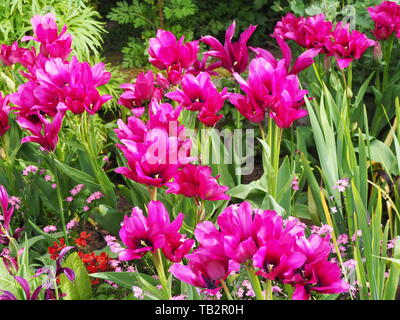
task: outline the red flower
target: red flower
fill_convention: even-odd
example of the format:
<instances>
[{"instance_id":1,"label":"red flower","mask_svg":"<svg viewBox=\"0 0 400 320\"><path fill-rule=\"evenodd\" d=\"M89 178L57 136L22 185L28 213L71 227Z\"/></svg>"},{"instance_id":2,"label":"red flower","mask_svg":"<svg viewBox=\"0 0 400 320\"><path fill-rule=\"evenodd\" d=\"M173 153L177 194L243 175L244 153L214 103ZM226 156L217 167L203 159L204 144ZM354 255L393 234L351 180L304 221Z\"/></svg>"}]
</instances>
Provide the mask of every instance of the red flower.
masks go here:
<instances>
[{"instance_id":1,"label":"red flower","mask_svg":"<svg viewBox=\"0 0 400 320\"><path fill-rule=\"evenodd\" d=\"M53 260L57 260L57 259L59 256L60 251L66 246L64 238L60 238L59 242L58 244L55 240L53 246L48 247L48 253L50 254L50 258Z\"/></svg>"},{"instance_id":2,"label":"red flower","mask_svg":"<svg viewBox=\"0 0 400 320\"><path fill-rule=\"evenodd\" d=\"M88 244L86 240L90 240L91 238L91 234L84 231L80 233L80 237L76 239L75 240L76 245L80 246L81 247L86 247L87 245Z\"/></svg>"},{"instance_id":3,"label":"red flower","mask_svg":"<svg viewBox=\"0 0 400 320\"><path fill-rule=\"evenodd\" d=\"M113 269L109 263L111 259L110 258L107 253L103 252L98 255L97 256L94 252L90 253L84 253L79 251L78 254L85 266L89 274L90 273L103 272L110 271ZM95 285L100 283L99 279L94 279L90 281L92 281L92 285Z\"/></svg>"}]
</instances>

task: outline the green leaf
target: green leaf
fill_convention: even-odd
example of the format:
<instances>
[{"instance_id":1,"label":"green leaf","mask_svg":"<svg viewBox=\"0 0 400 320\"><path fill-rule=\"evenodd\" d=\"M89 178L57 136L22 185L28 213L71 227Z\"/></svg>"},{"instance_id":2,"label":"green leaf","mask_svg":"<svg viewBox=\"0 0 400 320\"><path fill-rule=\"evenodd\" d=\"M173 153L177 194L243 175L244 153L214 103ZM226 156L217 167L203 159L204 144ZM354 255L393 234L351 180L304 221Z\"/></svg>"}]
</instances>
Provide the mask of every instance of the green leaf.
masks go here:
<instances>
[{"instance_id":1,"label":"green leaf","mask_svg":"<svg viewBox=\"0 0 400 320\"><path fill-rule=\"evenodd\" d=\"M15 295L17 294L17 290L15 284L14 278L9 274L2 260L0 260L0 289L3 290L8 291L14 294Z\"/></svg>"},{"instance_id":2,"label":"green leaf","mask_svg":"<svg viewBox=\"0 0 400 320\"><path fill-rule=\"evenodd\" d=\"M100 189L100 185L96 183L96 181L89 175L84 172L77 169L71 167L55 159L56 166L65 174L76 181L76 182L83 183L87 184L96 189Z\"/></svg>"},{"instance_id":3,"label":"green leaf","mask_svg":"<svg viewBox=\"0 0 400 320\"><path fill-rule=\"evenodd\" d=\"M72 269L75 273L75 280L73 281L68 280L66 276L63 273L60 277L60 284L61 290L65 295L64 300L87 300L91 298L92 294L92 287L90 279L84 264L83 263L76 252L69 255L63 267L67 267Z\"/></svg>"},{"instance_id":4,"label":"green leaf","mask_svg":"<svg viewBox=\"0 0 400 320\"><path fill-rule=\"evenodd\" d=\"M381 163L385 170L395 175L398 170L397 165L397 160L391 149L385 144L379 140L377 139L373 139L370 143L371 160Z\"/></svg>"}]
</instances>

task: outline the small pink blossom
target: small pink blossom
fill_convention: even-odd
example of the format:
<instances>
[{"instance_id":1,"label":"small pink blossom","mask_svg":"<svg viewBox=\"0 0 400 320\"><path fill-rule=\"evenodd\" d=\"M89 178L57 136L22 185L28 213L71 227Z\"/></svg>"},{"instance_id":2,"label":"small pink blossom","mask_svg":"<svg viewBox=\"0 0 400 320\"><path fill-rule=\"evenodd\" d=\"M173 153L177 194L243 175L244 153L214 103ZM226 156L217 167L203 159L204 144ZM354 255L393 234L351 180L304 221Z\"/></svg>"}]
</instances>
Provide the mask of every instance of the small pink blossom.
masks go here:
<instances>
[{"instance_id":1,"label":"small pink blossom","mask_svg":"<svg viewBox=\"0 0 400 320\"><path fill-rule=\"evenodd\" d=\"M292 188L294 191L298 191L299 189L298 180L297 176L294 176L293 180L292 181Z\"/></svg>"},{"instance_id":2,"label":"small pink blossom","mask_svg":"<svg viewBox=\"0 0 400 320\"><path fill-rule=\"evenodd\" d=\"M25 176L28 176L30 172L31 173L35 173L39 170L38 169L37 167L33 165L31 165L27 166L23 171L23 175Z\"/></svg>"},{"instance_id":3,"label":"small pink blossom","mask_svg":"<svg viewBox=\"0 0 400 320\"><path fill-rule=\"evenodd\" d=\"M393 249L395 247L396 239L391 239L393 240L389 240L387 246L388 249Z\"/></svg>"},{"instance_id":4,"label":"small pink blossom","mask_svg":"<svg viewBox=\"0 0 400 320\"><path fill-rule=\"evenodd\" d=\"M143 290L140 287L134 286L133 285L132 290L133 292L135 297L141 299L145 298L144 297L143 293L144 294Z\"/></svg>"},{"instance_id":5,"label":"small pink blossom","mask_svg":"<svg viewBox=\"0 0 400 320\"><path fill-rule=\"evenodd\" d=\"M43 229L44 232L46 233L55 232L57 230L56 226L52 225L47 225L49 226L45 226Z\"/></svg>"},{"instance_id":6,"label":"small pink blossom","mask_svg":"<svg viewBox=\"0 0 400 320\"><path fill-rule=\"evenodd\" d=\"M66 198L65 201L70 202L74 201L73 200L73 198L74 197L70 196Z\"/></svg>"},{"instance_id":7,"label":"small pink blossom","mask_svg":"<svg viewBox=\"0 0 400 320\"><path fill-rule=\"evenodd\" d=\"M75 195L81 192L81 191L84 187L86 185L82 184L80 184L76 185L73 189L70 190L70 194L73 195Z\"/></svg>"},{"instance_id":8,"label":"small pink blossom","mask_svg":"<svg viewBox=\"0 0 400 320\"><path fill-rule=\"evenodd\" d=\"M13 196L9 198L8 203L12 206L17 210L21 209L20 208L21 203L21 199L19 197Z\"/></svg>"},{"instance_id":9,"label":"small pink blossom","mask_svg":"<svg viewBox=\"0 0 400 320\"><path fill-rule=\"evenodd\" d=\"M347 244L348 242L348 235L346 234L340 234L338 237L338 243L341 244Z\"/></svg>"},{"instance_id":10,"label":"small pink blossom","mask_svg":"<svg viewBox=\"0 0 400 320\"><path fill-rule=\"evenodd\" d=\"M73 229L74 227L78 225L78 221L75 219L73 219L66 224L66 229L69 230Z\"/></svg>"},{"instance_id":11,"label":"small pink blossom","mask_svg":"<svg viewBox=\"0 0 400 320\"><path fill-rule=\"evenodd\" d=\"M343 264L343 266L349 269L354 269L356 267L357 263L357 261L353 259L350 259L346 261Z\"/></svg>"},{"instance_id":12,"label":"small pink blossom","mask_svg":"<svg viewBox=\"0 0 400 320\"><path fill-rule=\"evenodd\" d=\"M347 178L342 178L344 179L339 179L333 187L333 189L337 189L340 192L344 192L347 187L349 187L349 179Z\"/></svg>"},{"instance_id":13,"label":"small pink blossom","mask_svg":"<svg viewBox=\"0 0 400 320\"><path fill-rule=\"evenodd\" d=\"M101 192L97 191L95 192L89 196L86 200L87 203L89 204L95 200L97 200L103 198L104 196Z\"/></svg>"}]
</instances>

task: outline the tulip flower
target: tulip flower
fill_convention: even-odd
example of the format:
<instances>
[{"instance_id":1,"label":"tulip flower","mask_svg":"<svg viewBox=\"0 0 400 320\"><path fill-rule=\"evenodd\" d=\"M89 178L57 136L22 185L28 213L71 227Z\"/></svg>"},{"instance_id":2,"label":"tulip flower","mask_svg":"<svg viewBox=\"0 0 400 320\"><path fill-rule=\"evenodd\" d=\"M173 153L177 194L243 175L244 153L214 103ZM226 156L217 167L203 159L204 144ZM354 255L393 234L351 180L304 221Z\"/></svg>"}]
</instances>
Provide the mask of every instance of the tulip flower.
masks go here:
<instances>
[{"instance_id":1,"label":"tulip flower","mask_svg":"<svg viewBox=\"0 0 400 320\"><path fill-rule=\"evenodd\" d=\"M158 249L168 247L165 251L172 254L178 248L174 242L171 248L172 236L177 233L182 224L184 216L181 212L174 221L170 222L169 214L163 204L158 201L150 201L148 205L148 217L145 217L139 208L133 208L130 216L125 216L119 234L122 242L128 247L120 252L119 259L124 261L141 258L148 252L154 252ZM183 254L188 252L185 250L181 249Z\"/></svg>"},{"instance_id":2,"label":"tulip flower","mask_svg":"<svg viewBox=\"0 0 400 320\"><path fill-rule=\"evenodd\" d=\"M158 101L160 101L163 95L163 90L160 88L155 86L154 76L151 70L146 73L143 72L138 75L134 84L128 83L122 84L120 87L125 90L121 95L118 103L132 110L134 115L140 117L144 112L143 104L146 100L150 101L153 97Z\"/></svg>"},{"instance_id":3,"label":"tulip flower","mask_svg":"<svg viewBox=\"0 0 400 320\"><path fill-rule=\"evenodd\" d=\"M154 98L149 106L149 119L146 124L140 120L128 118L128 125L125 125L122 121L118 121L119 128L115 131L122 141L117 146L124 154L128 162L128 167L120 167L115 170L116 172L124 175L128 178L146 185L160 187L170 181L181 167L196 159L190 156L191 140L186 138L184 127L177 121L182 108L174 108L168 103L159 104Z\"/></svg>"},{"instance_id":4,"label":"tulip flower","mask_svg":"<svg viewBox=\"0 0 400 320\"><path fill-rule=\"evenodd\" d=\"M177 263L181 262L183 258L187 255L192 248L195 242L193 239L188 239L183 235L177 232L170 233L165 234L166 243L162 250L163 253L168 260L172 262Z\"/></svg>"},{"instance_id":5,"label":"tulip flower","mask_svg":"<svg viewBox=\"0 0 400 320\"><path fill-rule=\"evenodd\" d=\"M306 46L305 39L301 37L299 31L305 23L305 17L297 17L291 13L287 13L281 20L277 22L274 30L273 37L281 37L284 39L290 39L296 41L300 46L304 47Z\"/></svg>"},{"instance_id":6,"label":"tulip flower","mask_svg":"<svg viewBox=\"0 0 400 320\"><path fill-rule=\"evenodd\" d=\"M321 261L326 260L331 252L330 239L329 235L324 238L316 234L312 234L308 239L305 237L299 237L296 241L296 245L300 251L305 255L307 259L305 263L308 264Z\"/></svg>"},{"instance_id":7,"label":"tulip flower","mask_svg":"<svg viewBox=\"0 0 400 320\"><path fill-rule=\"evenodd\" d=\"M368 10L371 18L374 22L375 27L372 32L377 40L385 40L389 38L394 32L398 38L400 38L399 34L400 24L400 5L395 2L391 1L384 1L379 4L373 7L369 7Z\"/></svg>"},{"instance_id":8,"label":"tulip flower","mask_svg":"<svg viewBox=\"0 0 400 320\"><path fill-rule=\"evenodd\" d=\"M148 132L144 141L139 143L129 140L121 140L122 144L116 145L124 154L128 161L128 167L120 167L115 170L116 172L124 175L128 178L141 183L152 186L160 187L168 182L173 177L180 167L195 159L188 156L191 145L191 140L186 140L182 143L175 137L169 137L168 133L163 129L154 129Z\"/></svg>"},{"instance_id":9,"label":"tulip flower","mask_svg":"<svg viewBox=\"0 0 400 320\"><path fill-rule=\"evenodd\" d=\"M183 105L186 109L193 111L197 111L201 110L206 100L213 100L213 103L219 105L217 106L222 107L223 101L227 98L226 93L228 88L224 88L220 94L211 80L209 74L205 72L201 72L196 76L189 74L185 75L182 80L181 87L182 85L182 90L177 90L166 94L166 98L167 97L178 102Z\"/></svg>"},{"instance_id":10,"label":"tulip flower","mask_svg":"<svg viewBox=\"0 0 400 320\"><path fill-rule=\"evenodd\" d=\"M182 194L188 197L195 197L199 199L211 201L226 200L230 200L230 197L224 193L230 188L218 184L217 180L219 176L215 177L211 176L212 172L210 167L206 166L187 164L179 171L174 175L174 181L166 184L168 186L167 193Z\"/></svg>"},{"instance_id":11,"label":"tulip flower","mask_svg":"<svg viewBox=\"0 0 400 320\"><path fill-rule=\"evenodd\" d=\"M2 92L0 92L0 136L2 136L7 132L10 127L9 122L9 113L10 109L8 105L9 97L7 96L2 97Z\"/></svg>"},{"instance_id":12,"label":"tulip flower","mask_svg":"<svg viewBox=\"0 0 400 320\"><path fill-rule=\"evenodd\" d=\"M218 75L218 73L214 71L213 70L221 66L221 61L218 61L213 63L209 65L207 65L207 61L209 57L207 54L203 54L203 56L201 60L195 60L194 64L185 71L189 74L193 74L195 76L199 75L201 72L205 72L209 74L210 75Z\"/></svg>"},{"instance_id":13,"label":"tulip flower","mask_svg":"<svg viewBox=\"0 0 400 320\"><path fill-rule=\"evenodd\" d=\"M8 239L9 235L8 234L10 230L10 222L14 212L14 208L13 206L9 206L9 197L6 189L4 186L0 185L0 202L2 215L0 220L2 220L2 223L0 223L0 243L7 244L8 244Z\"/></svg>"},{"instance_id":14,"label":"tulip flower","mask_svg":"<svg viewBox=\"0 0 400 320\"><path fill-rule=\"evenodd\" d=\"M255 238L255 233L259 226L253 221L253 216L257 214L262 214L257 210L253 210L249 202L242 202L238 207L233 205L226 208L219 216L217 220L218 225L220 226L223 237L224 250L227 256L238 263L243 263L248 260L251 259L258 249L258 248Z\"/></svg>"},{"instance_id":15,"label":"tulip flower","mask_svg":"<svg viewBox=\"0 0 400 320\"><path fill-rule=\"evenodd\" d=\"M264 245L260 247L253 257L253 265L260 270L256 273L267 279L273 280L277 279L284 280L290 278L298 268L299 268L306 262L306 256L299 252L293 251L293 246L290 240L285 241L279 240L271 240L265 241Z\"/></svg>"},{"instance_id":16,"label":"tulip flower","mask_svg":"<svg viewBox=\"0 0 400 320\"><path fill-rule=\"evenodd\" d=\"M22 128L31 132L32 136L24 137L21 141L22 143L31 142L35 142L39 144L46 150L52 152L54 151L57 145L58 141L58 134L62 126L62 122L67 108L63 103L59 103L57 107L57 112L55 116L51 121L44 116L39 113L36 116L32 117L17 116L17 122L20 126Z\"/></svg>"},{"instance_id":17,"label":"tulip flower","mask_svg":"<svg viewBox=\"0 0 400 320\"><path fill-rule=\"evenodd\" d=\"M58 29L55 16L53 13L49 13L43 16L35 15L31 20L33 31L36 36L24 36L21 41L33 40L41 43L40 49L40 53L46 57L60 58L64 60L66 59L72 50L71 46L72 38L70 34L66 33L67 29L65 24L60 33L58 33Z\"/></svg>"},{"instance_id":18,"label":"tulip flower","mask_svg":"<svg viewBox=\"0 0 400 320\"><path fill-rule=\"evenodd\" d=\"M332 22L326 21L325 16L323 13L311 17L303 18L305 17L296 18L293 14L289 13L279 21L276 26L272 37L295 40L294 41L303 48L312 49L310 48L320 49L320 53L327 53L328 51L325 44L328 41L332 31Z\"/></svg>"},{"instance_id":19,"label":"tulip flower","mask_svg":"<svg viewBox=\"0 0 400 320\"><path fill-rule=\"evenodd\" d=\"M80 63L75 56L71 61L66 63L59 58L51 59L45 62L45 69L39 69L36 73L38 81L41 87L39 92L45 94L49 91L52 92L56 91L59 98L74 114L82 114L85 110L92 115L99 110L103 104L112 98L109 94L100 96L96 88L107 83L111 77L110 73L105 71L103 63L99 63L92 67L86 62Z\"/></svg>"},{"instance_id":20,"label":"tulip flower","mask_svg":"<svg viewBox=\"0 0 400 320\"><path fill-rule=\"evenodd\" d=\"M0 61L5 65L9 66L17 63L21 63L25 67L31 66L35 63L36 57L35 49L32 46L32 49L20 48L17 42L15 42L10 46L3 44L0 47Z\"/></svg>"},{"instance_id":21,"label":"tulip flower","mask_svg":"<svg viewBox=\"0 0 400 320\"><path fill-rule=\"evenodd\" d=\"M240 94L236 93L229 94L229 99L230 103L234 105L243 116L251 122L258 123L262 122L265 118L265 109L255 101L252 97L248 95L244 96Z\"/></svg>"},{"instance_id":22,"label":"tulip flower","mask_svg":"<svg viewBox=\"0 0 400 320\"><path fill-rule=\"evenodd\" d=\"M3 263L7 270L10 275L16 275L19 269L18 261L16 258L12 257L9 248L5 248L1 251L0 256L3 261Z\"/></svg>"},{"instance_id":23,"label":"tulip flower","mask_svg":"<svg viewBox=\"0 0 400 320\"><path fill-rule=\"evenodd\" d=\"M351 62L355 59L360 59L368 47L375 46L375 40L368 39L366 35L356 30L349 31L349 24L344 25L340 21L336 26L336 27L332 34L332 41L327 42L327 47L329 51L329 55L336 57L339 68L342 69L348 67Z\"/></svg>"},{"instance_id":24,"label":"tulip flower","mask_svg":"<svg viewBox=\"0 0 400 320\"><path fill-rule=\"evenodd\" d=\"M158 69L167 71L168 81L173 84L178 84L181 80L183 69L186 69L192 66L197 59L197 56L199 49L198 41L195 41L184 43L184 36L177 40L174 34L166 30L159 29L156 34L156 38L151 38L149 42L149 54L150 56L149 61Z\"/></svg>"},{"instance_id":25,"label":"tulip flower","mask_svg":"<svg viewBox=\"0 0 400 320\"><path fill-rule=\"evenodd\" d=\"M282 53L282 57L285 61L285 67L288 74L297 74L304 70L314 63L313 58L319 54L321 50L320 48L315 48L309 49L302 53L295 61L291 68L292 54L290 48L284 40L282 36L278 35L280 36L276 36L276 41L277 41ZM257 57L262 57L270 63L276 68L278 66L278 62L270 52L264 49L260 48L250 48L255 52Z\"/></svg>"},{"instance_id":26,"label":"tulip flower","mask_svg":"<svg viewBox=\"0 0 400 320\"><path fill-rule=\"evenodd\" d=\"M298 119L307 115L307 111L299 108L304 104L304 96L308 90L300 90L299 85L299 81L296 75L287 75L285 63L285 59L278 61L276 67L262 57L253 59L249 66L249 71L248 80L246 81L237 73L234 74L235 79L239 82L241 89L249 96L246 100L239 96L233 96L232 102L242 110L243 114L250 118L252 109L260 113L260 107L264 108L275 121L278 126L282 128L290 127L294 120ZM250 102L253 106L248 106ZM261 120L257 118L254 120Z\"/></svg>"},{"instance_id":27,"label":"tulip flower","mask_svg":"<svg viewBox=\"0 0 400 320\"><path fill-rule=\"evenodd\" d=\"M209 56L214 57L220 60L223 67L232 73L243 73L246 69L249 61L247 43L249 39L257 27L252 25L247 29L240 35L239 41L232 43L232 39L234 35L236 25L234 21L231 25L226 31L225 36L225 41L223 46L215 37L209 36L204 36L199 40L203 42L208 45L213 49L205 53L205 54Z\"/></svg>"},{"instance_id":28,"label":"tulip flower","mask_svg":"<svg viewBox=\"0 0 400 320\"><path fill-rule=\"evenodd\" d=\"M182 105L175 108L169 103L160 103L155 99L153 98L149 105L149 119L147 122L147 127L150 129L154 129L161 128L169 132L169 135L174 136L180 137L184 138L185 133L184 126L179 124L178 119L182 111Z\"/></svg>"},{"instance_id":29,"label":"tulip flower","mask_svg":"<svg viewBox=\"0 0 400 320\"><path fill-rule=\"evenodd\" d=\"M323 261L305 265L304 269L297 275L298 279L295 284L295 290L292 297L293 300L309 300L312 291L325 294L334 294L346 292L350 287L348 283L341 279L341 270L337 264L326 261Z\"/></svg>"},{"instance_id":30,"label":"tulip flower","mask_svg":"<svg viewBox=\"0 0 400 320\"><path fill-rule=\"evenodd\" d=\"M222 119L222 115L216 113L223 107L225 101L228 97L227 92L227 88L225 88L219 93L210 78L210 74L203 72L195 76L191 74L185 75L182 80L182 90L177 90L166 94L167 97L178 102L185 108L192 111L199 111L198 119L208 126L214 126L218 120Z\"/></svg>"},{"instance_id":31,"label":"tulip flower","mask_svg":"<svg viewBox=\"0 0 400 320\"><path fill-rule=\"evenodd\" d=\"M231 271L228 259L215 259L215 257L211 255L209 251L204 249L197 249L194 253L186 255L188 262L187 266L180 264L174 264L169 268L169 272L182 281L196 287L202 288L210 294L215 294L221 289L221 280L225 280Z\"/></svg>"}]
</instances>

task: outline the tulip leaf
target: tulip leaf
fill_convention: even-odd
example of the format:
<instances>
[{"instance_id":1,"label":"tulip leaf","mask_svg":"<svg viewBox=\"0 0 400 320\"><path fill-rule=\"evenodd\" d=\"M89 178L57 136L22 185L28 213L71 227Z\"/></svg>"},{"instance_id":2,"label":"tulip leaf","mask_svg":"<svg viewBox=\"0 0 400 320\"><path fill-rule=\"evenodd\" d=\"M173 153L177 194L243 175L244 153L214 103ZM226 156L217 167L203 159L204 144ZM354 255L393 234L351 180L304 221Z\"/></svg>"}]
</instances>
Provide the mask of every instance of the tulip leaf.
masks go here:
<instances>
[{"instance_id":1,"label":"tulip leaf","mask_svg":"<svg viewBox=\"0 0 400 320\"><path fill-rule=\"evenodd\" d=\"M17 292L14 279L9 273L6 268L2 260L0 260L0 290L8 291L14 294L15 296L17 293Z\"/></svg>"},{"instance_id":2,"label":"tulip leaf","mask_svg":"<svg viewBox=\"0 0 400 320\"><path fill-rule=\"evenodd\" d=\"M65 174L74 180L78 182L82 182L98 190L100 187L93 178L89 175L82 171L69 166L57 160L55 160L57 166L59 170L60 170Z\"/></svg>"},{"instance_id":3,"label":"tulip leaf","mask_svg":"<svg viewBox=\"0 0 400 320\"><path fill-rule=\"evenodd\" d=\"M75 274L75 280L71 281L63 274L61 274L60 279L60 285L62 293L65 294L64 300L87 300L91 298L92 294L92 287L90 279L85 266L76 252L69 255L63 267L67 267L73 270Z\"/></svg>"},{"instance_id":4,"label":"tulip leaf","mask_svg":"<svg viewBox=\"0 0 400 320\"><path fill-rule=\"evenodd\" d=\"M379 140L375 139L373 139L370 143L371 160L381 163L385 171L389 172L393 174L396 174L398 170L396 157L390 148L385 144Z\"/></svg>"}]
</instances>

